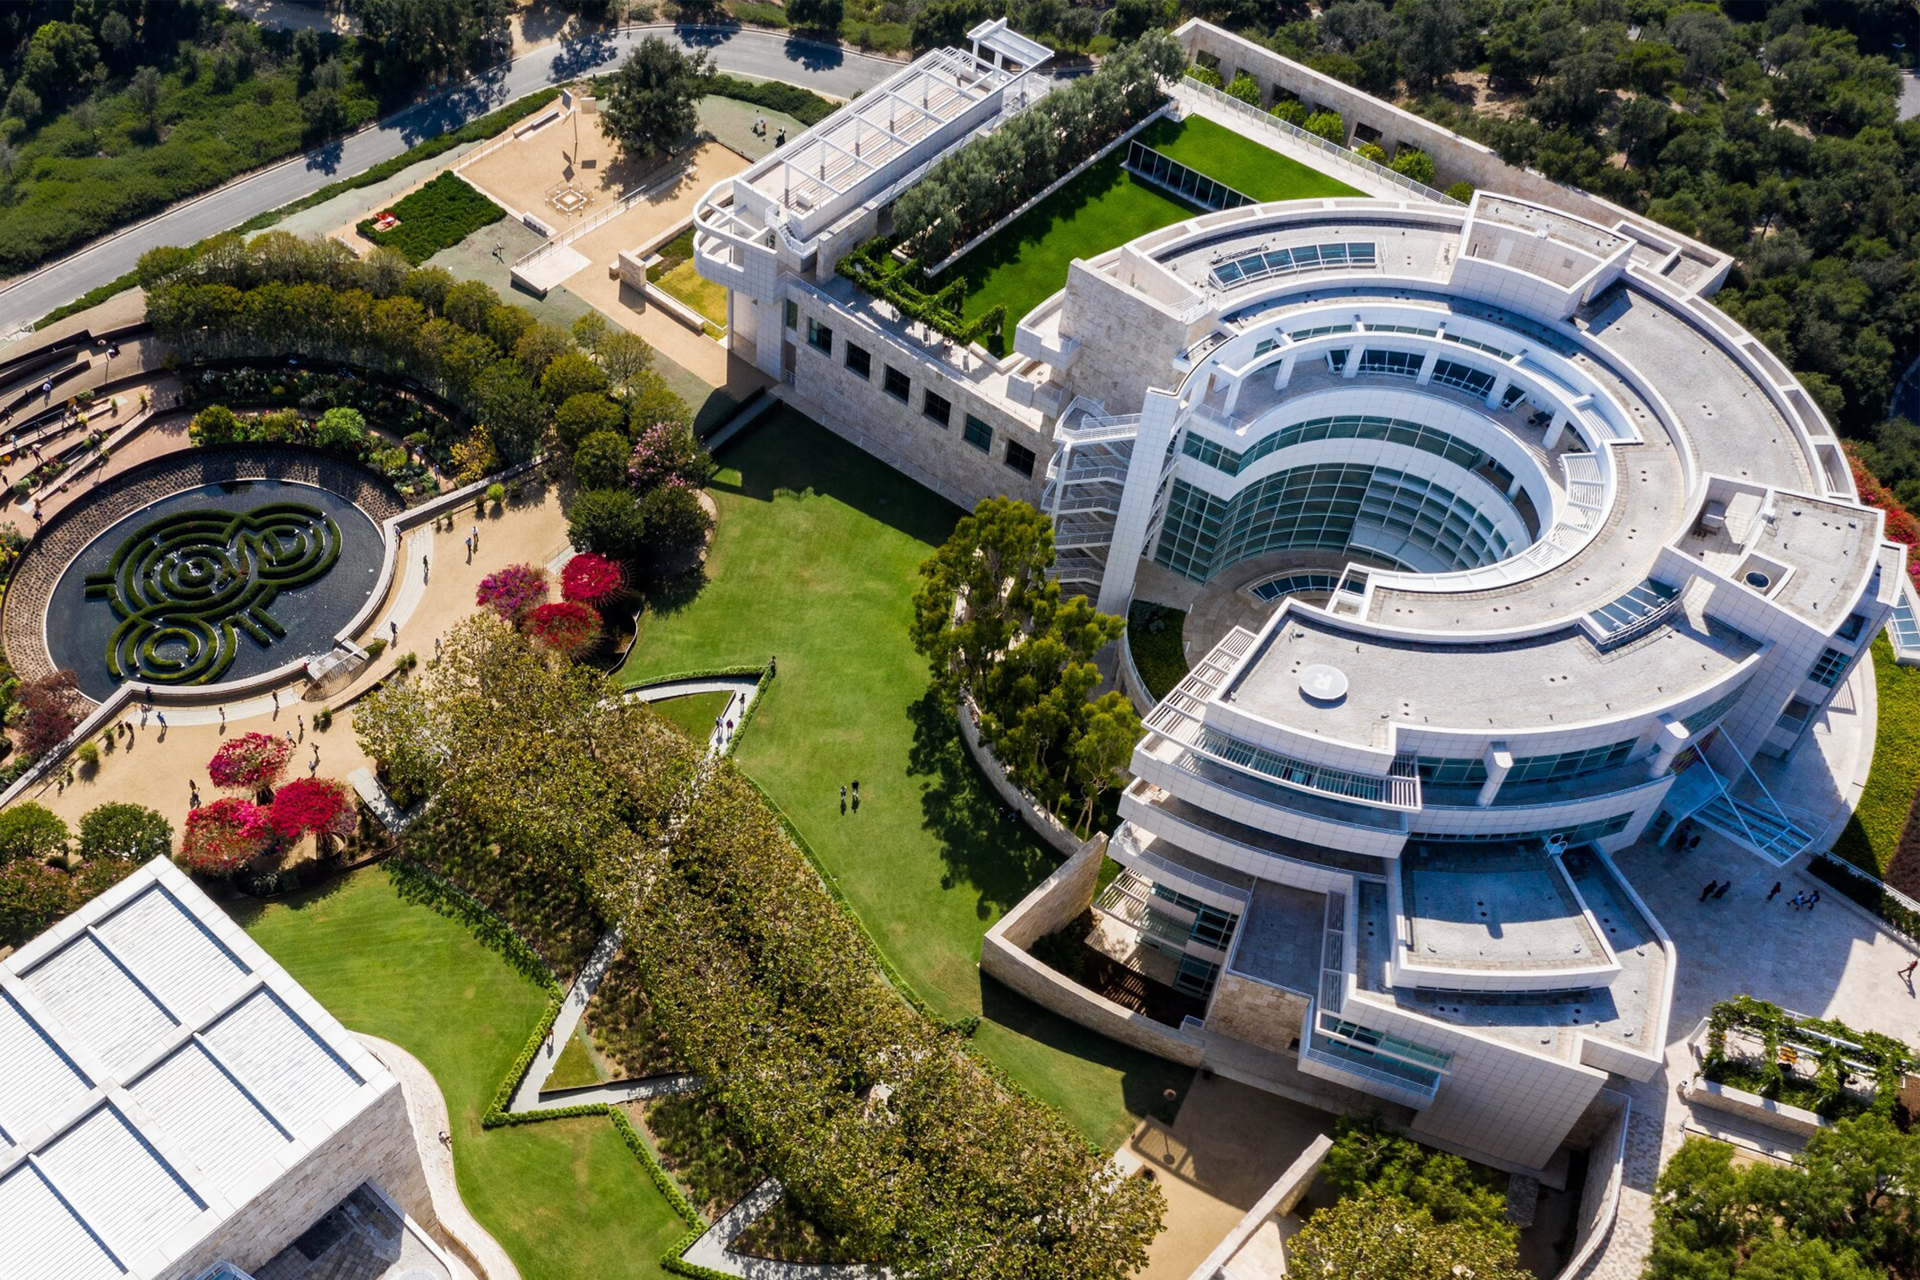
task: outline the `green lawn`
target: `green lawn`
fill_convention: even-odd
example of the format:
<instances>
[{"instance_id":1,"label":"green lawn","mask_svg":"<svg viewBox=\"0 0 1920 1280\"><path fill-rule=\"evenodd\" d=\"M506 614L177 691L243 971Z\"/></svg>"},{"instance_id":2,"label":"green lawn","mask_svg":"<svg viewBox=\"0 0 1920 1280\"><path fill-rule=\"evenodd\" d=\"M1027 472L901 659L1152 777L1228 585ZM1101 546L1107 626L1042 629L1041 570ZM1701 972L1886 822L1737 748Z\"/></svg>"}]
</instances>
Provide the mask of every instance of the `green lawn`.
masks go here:
<instances>
[{"instance_id":1,"label":"green lawn","mask_svg":"<svg viewBox=\"0 0 1920 1280\"><path fill-rule=\"evenodd\" d=\"M525 1280L600 1280L661 1277L658 1259L685 1229L604 1116L482 1130L478 1119L542 1014L547 997L454 921L399 898L386 874L374 868L279 904L235 907L235 917L317 1000L350 1028L398 1043L429 1067L449 1102L458 1182L466 1205L512 1257Z\"/></svg>"},{"instance_id":2,"label":"green lawn","mask_svg":"<svg viewBox=\"0 0 1920 1280\"><path fill-rule=\"evenodd\" d=\"M601 1082L601 1076L596 1068L582 1031L576 1030L567 1042L542 1088L548 1090L594 1085Z\"/></svg>"},{"instance_id":3,"label":"green lawn","mask_svg":"<svg viewBox=\"0 0 1920 1280\"><path fill-rule=\"evenodd\" d=\"M1309 166L1267 148L1211 120L1192 115L1183 121L1158 120L1139 135L1139 140L1184 165L1201 172L1261 202L1339 196L1364 196L1363 192Z\"/></svg>"},{"instance_id":4,"label":"green lawn","mask_svg":"<svg viewBox=\"0 0 1920 1280\"><path fill-rule=\"evenodd\" d=\"M962 316L970 322L997 305L1006 306L1008 339L1019 319L1063 286L1072 259L1093 257L1149 232L1191 217L1200 211L1123 171L1123 147L1041 202L934 282L935 288L958 275L969 282ZM1247 139L1205 118L1192 116L1183 121L1159 120L1138 135L1141 141L1255 199L1264 201L1363 194L1350 186Z\"/></svg>"},{"instance_id":5,"label":"green lawn","mask_svg":"<svg viewBox=\"0 0 1920 1280\"><path fill-rule=\"evenodd\" d=\"M1832 853L1890 881L1910 895L1920 886L1920 849L1896 860L1920 780L1920 669L1898 666L1888 639L1883 635L1875 640L1871 653L1877 697L1876 741L1870 771L1856 810L1833 846Z\"/></svg>"},{"instance_id":6,"label":"green lawn","mask_svg":"<svg viewBox=\"0 0 1920 1280\"><path fill-rule=\"evenodd\" d=\"M650 708L680 729L697 743L709 741L714 726L714 717L722 712L734 696L726 691L690 695L649 703Z\"/></svg>"},{"instance_id":7,"label":"green lawn","mask_svg":"<svg viewBox=\"0 0 1920 1280\"><path fill-rule=\"evenodd\" d=\"M722 452L713 492L720 517L702 590L648 614L623 676L634 681L687 669L778 660L778 669L737 758L801 830L890 959L923 996L945 1015L984 1014L975 1044L1024 1086L1062 1109L1087 1136L1109 1149L1188 1072L1121 1046L1046 1012L984 979L977 969L981 935L1057 862L1019 823L1011 823L966 755L951 714L927 693L927 668L906 637L918 566L960 515L956 508L809 421L784 409ZM838 788L858 778L864 804L842 815Z\"/></svg>"}]
</instances>

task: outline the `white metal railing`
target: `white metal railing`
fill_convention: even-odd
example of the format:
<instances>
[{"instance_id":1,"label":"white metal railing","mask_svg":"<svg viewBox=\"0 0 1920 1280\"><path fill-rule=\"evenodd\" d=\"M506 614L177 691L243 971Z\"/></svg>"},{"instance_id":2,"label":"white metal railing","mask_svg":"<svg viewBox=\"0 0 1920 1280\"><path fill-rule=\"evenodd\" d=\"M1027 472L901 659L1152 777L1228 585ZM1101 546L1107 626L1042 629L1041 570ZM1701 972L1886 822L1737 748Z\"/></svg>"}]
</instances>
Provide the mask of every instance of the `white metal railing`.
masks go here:
<instances>
[{"instance_id":1,"label":"white metal railing","mask_svg":"<svg viewBox=\"0 0 1920 1280\"><path fill-rule=\"evenodd\" d=\"M475 162L504 147L525 137L536 125L543 127L550 112L556 119L563 118L564 113L556 102L529 120L508 128L493 140L462 157L452 171L457 175Z\"/></svg>"},{"instance_id":2,"label":"white metal railing","mask_svg":"<svg viewBox=\"0 0 1920 1280\"><path fill-rule=\"evenodd\" d=\"M1193 92L1282 134L1333 157L1354 165L1387 182L1424 199L1455 207L1464 207L1463 203L1433 188L1359 155L1347 147L1333 143L1189 76L1184 79L1180 89Z\"/></svg>"},{"instance_id":3,"label":"white metal railing","mask_svg":"<svg viewBox=\"0 0 1920 1280\"><path fill-rule=\"evenodd\" d=\"M1343 1055L1332 1054L1303 1039L1299 1051L1302 1057L1328 1068L1368 1082L1394 1100L1404 1101L1418 1109L1430 1104L1437 1093L1438 1076L1425 1086L1411 1079L1392 1074Z\"/></svg>"},{"instance_id":4,"label":"white metal railing","mask_svg":"<svg viewBox=\"0 0 1920 1280\"><path fill-rule=\"evenodd\" d=\"M1105 417L1088 416L1082 419L1082 425L1069 427L1063 423L1056 428L1055 439L1068 444L1085 444L1132 439L1138 435L1140 414Z\"/></svg>"}]
</instances>

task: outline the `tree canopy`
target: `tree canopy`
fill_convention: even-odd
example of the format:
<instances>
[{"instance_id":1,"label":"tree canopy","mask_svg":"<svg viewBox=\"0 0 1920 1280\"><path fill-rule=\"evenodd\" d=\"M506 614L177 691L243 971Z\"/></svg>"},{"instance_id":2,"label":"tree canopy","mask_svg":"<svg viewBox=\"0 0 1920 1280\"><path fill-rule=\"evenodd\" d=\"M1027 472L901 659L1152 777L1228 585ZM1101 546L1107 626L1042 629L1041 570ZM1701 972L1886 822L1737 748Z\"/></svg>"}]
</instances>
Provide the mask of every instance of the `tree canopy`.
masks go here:
<instances>
[{"instance_id":1,"label":"tree canopy","mask_svg":"<svg viewBox=\"0 0 1920 1280\"><path fill-rule=\"evenodd\" d=\"M696 106L713 72L711 57L704 50L690 54L654 35L640 42L609 78L607 97L600 110L602 127L631 157L648 158L676 151L697 124Z\"/></svg>"}]
</instances>

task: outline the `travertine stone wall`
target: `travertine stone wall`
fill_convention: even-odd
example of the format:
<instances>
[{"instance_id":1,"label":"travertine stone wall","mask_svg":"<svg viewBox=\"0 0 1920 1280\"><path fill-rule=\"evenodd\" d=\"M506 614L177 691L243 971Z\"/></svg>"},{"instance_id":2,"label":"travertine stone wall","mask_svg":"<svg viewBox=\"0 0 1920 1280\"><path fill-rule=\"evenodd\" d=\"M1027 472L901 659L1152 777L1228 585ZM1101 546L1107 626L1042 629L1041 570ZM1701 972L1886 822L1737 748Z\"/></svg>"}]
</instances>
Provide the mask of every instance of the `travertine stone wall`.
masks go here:
<instances>
[{"instance_id":1,"label":"travertine stone wall","mask_svg":"<svg viewBox=\"0 0 1920 1280\"><path fill-rule=\"evenodd\" d=\"M373 1181L414 1219L429 1227L435 1218L400 1086L390 1078L387 1089L356 1117L233 1214L218 1228L154 1280L188 1280L223 1259L250 1271L263 1265L363 1182Z\"/></svg>"},{"instance_id":2,"label":"travertine stone wall","mask_svg":"<svg viewBox=\"0 0 1920 1280\"><path fill-rule=\"evenodd\" d=\"M1061 334L1081 342L1080 352L1067 376L1074 394L1100 401L1111 415L1138 413L1148 388L1174 389L1181 379L1171 362L1188 348L1189 326L1137 292L1077 261L1070 265L1060 321Z\"/></svg>"},{"instance_id":3,"label":"travertine stone wall","mask_svg":"<svg viewBox=\"0 0 1920 1280\"><path fill-rule=\"evenodd\" d=\"M1309 1001L1306 995L1237 974L1229 969L1219 973L1206 1017L1208 1033L1220 1033L1281 1053L1294 1053Z\"/></svg>"}]
</instances>

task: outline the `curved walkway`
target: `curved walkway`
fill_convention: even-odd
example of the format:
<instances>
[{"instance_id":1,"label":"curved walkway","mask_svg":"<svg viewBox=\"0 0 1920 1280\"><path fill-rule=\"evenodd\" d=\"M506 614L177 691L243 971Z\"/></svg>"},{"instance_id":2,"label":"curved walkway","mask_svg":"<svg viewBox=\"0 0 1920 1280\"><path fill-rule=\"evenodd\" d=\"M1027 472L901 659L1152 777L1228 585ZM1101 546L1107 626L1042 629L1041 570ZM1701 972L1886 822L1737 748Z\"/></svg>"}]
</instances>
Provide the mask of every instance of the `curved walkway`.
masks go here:
<instances>
[{"instance_id":1,"label":"curved walkway","mask_svg":"<svg viewBox=\"0 0 1920 1280\"><path fill-rule=\"evenodd\" d=\"M792 83L845 99L872 88L905 65L899 61L759 30L657 24L589 34L532 50L357 132L225 184L106 237L57 262L44 265L0 289L0 340L62 305L129 272L143 253L161 245L189 245L304 197L340 179L355 175L533 92L610 68L648 35L658 35L685 49L710 52L719 71Z\"/></svg>"},{"instance_id":2,"label":"curved walkway","mask_svg":"<svg viewBox=\"0 0 1920 1280\"><path fill-rule=\"evenodd\" d=\"M626 696L630 701L653 702L708 693L728 692L733 695L720 716L721 722L709 734L707 744L710 755L724 754L737 734L758 695L760 678L756 676L740 676L669 680L630 690Z\"/></svg>"},{"instance_id":3,"label":"curved walkway","mask_svg":"<svg viewBox=\"0 0 1920 1280\"><path fill-rule=\"evenodd\" d=\"M488 1232L473 1218L460 1197L455 1179L451 1145L440 1141L440 1134L450 1133L449 1113L439 1086L425 1066L403 1048L376 1037L362 1034L358 1037L399 1080L437 1220L433 1231L480 1280L521 1280L516 1265Z\"/></svg>"}]
</instances>

